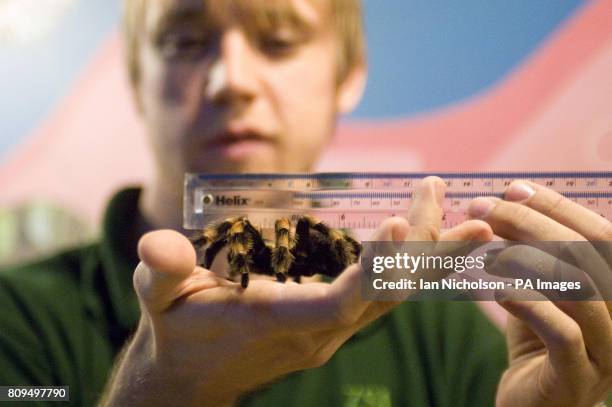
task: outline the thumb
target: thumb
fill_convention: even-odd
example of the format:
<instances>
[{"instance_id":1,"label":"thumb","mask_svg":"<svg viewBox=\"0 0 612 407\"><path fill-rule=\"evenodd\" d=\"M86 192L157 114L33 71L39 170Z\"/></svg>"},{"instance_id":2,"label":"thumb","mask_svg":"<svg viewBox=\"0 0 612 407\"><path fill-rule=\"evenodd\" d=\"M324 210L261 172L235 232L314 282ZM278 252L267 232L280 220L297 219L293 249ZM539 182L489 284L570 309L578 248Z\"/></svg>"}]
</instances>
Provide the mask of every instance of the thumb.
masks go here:
<instances>
[{"instance_id":1,"label":"thumb","mask_svg":"<svg viewBox=\"0 0 612 407\"><path fill-rule=\"evenodd\" d=\"M194 271L196 264L196 254L194 248L186 238L178 232L170 230L160 230L145 234L138 243L138 253L141 260L134 273L133 281L136 292L141 302L149 311L154 313L161 312L168 308L179 295L187 279Z\"/></svg>"}]
</instances>

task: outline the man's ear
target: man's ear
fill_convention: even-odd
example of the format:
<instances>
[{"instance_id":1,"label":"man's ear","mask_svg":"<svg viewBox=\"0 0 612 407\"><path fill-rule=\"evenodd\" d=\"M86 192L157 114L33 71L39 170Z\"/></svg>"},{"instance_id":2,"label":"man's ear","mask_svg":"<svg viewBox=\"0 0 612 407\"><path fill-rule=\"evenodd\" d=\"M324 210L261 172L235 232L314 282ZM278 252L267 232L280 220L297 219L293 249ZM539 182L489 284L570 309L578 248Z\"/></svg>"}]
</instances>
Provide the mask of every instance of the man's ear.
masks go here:
<instances>
[{"instance_id":1,"label":"man's ear","mask_svg":"<svg viewBox=\"0 0 612 407\"><path fill-rule=\"evenodd\" d=\"M339 113L344 114L349 113L357 106L361 99L364 92L367 79L368 69L366 61L362 61L354 65L340 84L338 89L337 102L337 108Z\"/></svg>"}]
</instances>

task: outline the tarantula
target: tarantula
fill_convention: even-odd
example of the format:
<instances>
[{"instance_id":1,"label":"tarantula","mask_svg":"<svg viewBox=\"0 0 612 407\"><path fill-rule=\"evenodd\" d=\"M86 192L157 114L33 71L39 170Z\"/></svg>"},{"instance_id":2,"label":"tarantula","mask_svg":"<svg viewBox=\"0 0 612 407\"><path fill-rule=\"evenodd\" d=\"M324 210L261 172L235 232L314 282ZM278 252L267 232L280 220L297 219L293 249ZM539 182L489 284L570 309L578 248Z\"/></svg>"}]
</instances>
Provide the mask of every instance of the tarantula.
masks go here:
<instances>
[{"instance_id":1,"label":"tarantula","mask_svg":"<svg viewBox=\"0 0 612 407\"><path fill-rule=\"evenodd\" d=\"M349 265L357 261L361 251L361 245L355 239L338 229L331 228L310 216L301 216L297 221L294 232L290 221L286 218L278 219L275 223L275 244L264 239L261 230L256 229L245 216L231 218L209 225L190 239L197 251L206 247L201 266L209 269L220 250L226 246L230 249L227 256L230 269L230 277L241 275L241 286L245 289L248 285L250 272L274 276L280 282L285 282L288 277L299 283L302 276L311 276L315 274L336 277Z\"/></svg>"}]
</instances>

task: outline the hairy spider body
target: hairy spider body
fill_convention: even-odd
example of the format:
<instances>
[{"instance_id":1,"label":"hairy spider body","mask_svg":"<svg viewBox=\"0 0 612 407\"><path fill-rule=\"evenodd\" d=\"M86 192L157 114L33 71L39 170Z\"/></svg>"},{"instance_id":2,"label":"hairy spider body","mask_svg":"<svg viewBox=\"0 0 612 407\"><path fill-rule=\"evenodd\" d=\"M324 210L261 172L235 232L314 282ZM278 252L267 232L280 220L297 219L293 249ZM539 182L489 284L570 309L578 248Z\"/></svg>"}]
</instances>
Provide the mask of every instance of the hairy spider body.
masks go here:
<instances>
[{"instance_id":1,"label":"hairy spider body","mask_svg":"<svg viewBox=\"0 0 612 407\"><path fill-rule=\"evenodd\" d=\"M361 244L340 230L331 228L310 216L303 216L298 219L293 232L291 222L285 218L278 219L275 223L274 234L274 244L264 239L261 232L250 223L246 217L230 218L210 225L191 239L197 250L205 248L201 267L210 268L217 254L225 247L229 248L227 257L231 277L240 275L242 288L248 287L250 272L274 276L280 282L285 282L288 277L299 283L301 277L319 274L335 278L349 265L356 262L361 252Z\"/></svg>"}]
</instances>

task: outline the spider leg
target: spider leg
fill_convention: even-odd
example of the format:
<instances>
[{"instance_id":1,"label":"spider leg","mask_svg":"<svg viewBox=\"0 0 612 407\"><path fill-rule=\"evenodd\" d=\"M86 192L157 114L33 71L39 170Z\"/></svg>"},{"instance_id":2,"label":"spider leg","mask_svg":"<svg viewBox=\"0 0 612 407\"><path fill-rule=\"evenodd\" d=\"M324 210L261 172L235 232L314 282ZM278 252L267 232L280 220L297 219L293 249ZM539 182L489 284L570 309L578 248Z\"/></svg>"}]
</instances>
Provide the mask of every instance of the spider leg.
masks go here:
<instances>
[{"instance_id":1,"label":"spider leg","mask_svg":"<svg viewBox=\"0 0 612 407\"><path fill-rule=\"evenodd\" d=\"M362 246L359 242L350 236L348 234L344 233L344 239L352 246L353 252L356 258L357 259L358 259L361 253Z\"/></svg>"},{"instance_id":2,"label":"spider leg","mask_svg":"<svg viewBox=\"0 0 612 407\"><path fill-rule=\"evenodd\" d=\"M202 250L209 242L208 238L205 234L203 230L195 232L189 236L186 236L194 248L196 252L197 260L197 265L203 267L204 267L204 263L203 259Z\"/></svg>"},{"instance_id":3,"label":"spider leg","mask_svg":"<svg viewBox=\"0 0 612 407\"><path fill-rule=\"evenodd\" d=\"M352 243L346 239L346 235L342 231L335 229L330 229L329 237L331 245L331 253L335 266L337 263L338 271L333 274L336 275L349 265L355 263L358 258L355 253L354 247Z\"/></svg>"},{"instance_id":4,"label":"spider leg","mask_svg":"<svg viewBox=\"0 0 612 407\"><path fill-rule=\"evenodd\" d=\"M342 231L337 229L332 229L330 235L334 247L339 260L345 267L349 265L357 262L359 254L361 250L360 245L352 238Z\"/></svg>"},{"instance_id":5,"label":"spider leg","mask_svg":"<svg viewBox=\"0 0 612 407\"><path fill-rule=\"evenodd\" d=\"M204 232L205 231L198 231L191 234L193 235L188 236L188 239L192 245L193 245L196 250L201 248L207 245L209 241L207 237Z\"/></svg>"},{"instance_id":6,"label":"spider leg","mask_svg":"<svg viewBox=\"0 0 612 407\"><path fill-rule=\"evenodd\" d=\"M245 232L249 233L253 242L252 252L253 266L256 271L261 274L274 275L274 272L271 266L271 261L273 248L272 245L264 240L261 231L253 226L246 218L245 220Z\"/></svg>"},{"instance_id":7,"label":"spider leg","mask_svg":"<svg viewBox=\"0 0 612 407\"><path fill-rule=\"evenodd\" d=\"M202 233L201 241L205 241L206 243L210 243L204 254L204 260L201 265L208 270L211 266L216 256L219 252L227 243L227 233L233 225L242 219L238 217L230 218L217 223L212 224L206 227Z\"/></svg>"},{"instance_id":8,"label":"spider leg","mask_svg":"<svg viewBox=\"0 0 612 407\"><path fill-rule=\"evenodd\" d=\"M204 256L204 260L201 266L207 269L210 269L215 258L219 252L227 243L227 237L225 236L216 240L212 243L210 245L206 250Z\"/></svg>"},{"instance_id":9,"label":"spider leg","mask_svg":"<svg viewBox=\"0 0 612 407\"><path fill-rule=\"evenodd\" d=\"M292 252L294 256L294 260L288 271L288 275L292 277L294 281L300 283L302 276L310 276L316 273L310 268L309 256L312 252L311 231L311 226L309 221L303 216L299 217L296 225L295 238L295 243Z\"/></svg>"},{"instance_id":10,"label":"spider leg","mask_svg":"<svg viewBox=\"0 0 612 407\"><path fill-rule=\"evenodd\" d=\"M356 262L361 250L361 246L357 241L340 230L331 228L321 222L310 216L304 216L305 220L309 223L313 230L319 232L320 240L312 250L312 256L313 260L318 259L319 267L315 267L318 273L334 277L344 270L348 265ZM310 240L316 243L316 238Z\"/></svg>"},{"instance_id":11,"label":"spider leg","mask_svg":"<svg viewBox=\"0 0 612 407\"><path fill-rule=\"evenodd\" d=\"M249 231L245 231L246 219L242 218L240 220L232 225L227 235L227 240L229 249L228 258L228 262L230 266L230 275L241 274L241 285L243 288L247 288L249 281L249 272L253 263L252 255L253 237Z\"/></svg>"},{"instance_id":12,"label":"spider leg","mask_svg":"<svg viewBox=\"0 0 612 407\"><path fill-rule=\"evenodd\" d=\"M291 226L290 221L286 218L281 218L275 222L275 247L272 253L271 265L279 282L285 282L290 268L295 256L290 252L294 245L294 242L290 230Z\"/></svg>"}]
</instances>

